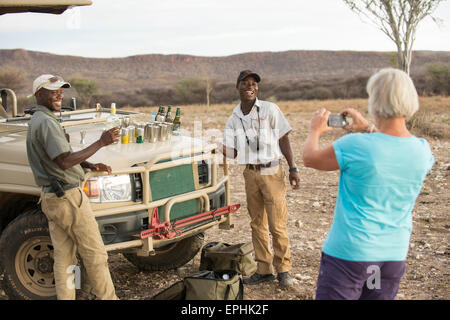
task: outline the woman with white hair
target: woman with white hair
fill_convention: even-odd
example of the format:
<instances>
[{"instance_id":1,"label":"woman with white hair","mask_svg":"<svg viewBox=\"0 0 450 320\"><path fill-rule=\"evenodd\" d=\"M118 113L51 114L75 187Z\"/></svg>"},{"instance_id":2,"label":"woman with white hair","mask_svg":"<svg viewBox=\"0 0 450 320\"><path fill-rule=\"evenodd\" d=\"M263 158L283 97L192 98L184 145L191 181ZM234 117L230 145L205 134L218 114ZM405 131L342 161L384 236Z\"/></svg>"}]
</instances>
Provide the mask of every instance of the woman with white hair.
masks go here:
<instances>
[{"instance_id":1,"label":"woman with white hair","mask_svg":"<svg viewBox=\"0 0 450 320\"><path fill-rule=\"evenodd\" d=\"M412 225L412 209L427 174L431 169L434 159L427 141L411 135L406 126L406 120L418 110L419 106L417 93L412 81L406 73L397 69L387 68L378 72L370 78L367 85L369 112L375 119L375 125L370 125L359 112L353 109L342 110L341 114L352 116L353 123L344 128L354 133L346 135L324 149L319 148L320 135L332 129L326 123L331 112L324 109L318 110L314 115L311 121L309 134L304 146L303 159L305 166L321 170L340 170L339 184L333 222L323 246L315 299L392 299L396 296L400 280L404 273Z\"/></svg>"}]
</instances>

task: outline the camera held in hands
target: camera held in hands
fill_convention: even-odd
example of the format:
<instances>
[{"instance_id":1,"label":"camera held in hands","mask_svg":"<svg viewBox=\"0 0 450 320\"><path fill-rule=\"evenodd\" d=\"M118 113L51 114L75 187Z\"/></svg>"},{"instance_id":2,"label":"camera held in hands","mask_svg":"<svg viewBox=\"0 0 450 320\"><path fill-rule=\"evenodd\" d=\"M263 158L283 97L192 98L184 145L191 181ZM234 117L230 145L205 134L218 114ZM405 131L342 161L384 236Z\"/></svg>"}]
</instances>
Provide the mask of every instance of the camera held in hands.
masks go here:
<instances>
[{"instance_id":1,"label":"camera held in hands","mask_svg":"<svg viewBox=\"0 0 450 320\"><path fill-rule=\"evenodd\" d=\"M338 114L333 114L329 116L328 121L328 126L330 127L334 127L341 128L346 126L350 124L349 123L344 115Z\"/></svg>"}]
</instances>

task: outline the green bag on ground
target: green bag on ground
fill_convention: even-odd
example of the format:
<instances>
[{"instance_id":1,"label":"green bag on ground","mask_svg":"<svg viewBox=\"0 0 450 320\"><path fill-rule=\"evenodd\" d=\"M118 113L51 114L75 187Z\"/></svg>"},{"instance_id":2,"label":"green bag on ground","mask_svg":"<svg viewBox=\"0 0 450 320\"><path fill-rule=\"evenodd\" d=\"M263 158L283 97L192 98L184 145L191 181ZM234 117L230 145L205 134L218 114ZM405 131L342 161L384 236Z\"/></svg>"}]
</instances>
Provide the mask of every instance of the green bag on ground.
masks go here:
<instances>
[{"instance_id":1,"label":"green bag on ground","mask_svg":"<svg viewBox=\"0 0 450 320\"><path fill-rule=\"evenodd\" d=\"M184 278L186 293L185 300L243 300L243 283L241 275L232 270L226 270L217 272L211 271L206 271L193 275Z\"/></svg>"},{"instance_id":2,"label":"green bag on ground","mask_svg":"<svg viewBox=\"0 0 450 320\"><path fill-rule=\"evenodd\" d=\"M243 243L232 245L226 243L216 242L210 242L202 248L200 264L200 270L209 270L214 271L229 270L233 270L244 276L250 276L256 271L257 265L251 253L254 251L252 242Z\"/></svg>"},{"instance_id":3,"label":"green bag on ground","mask_svg":"<svg viewBox=\"0 0 450 320\"><path fill-rule=\"evenodd\" d=\"M151 298L151 300L184 300L186 295L185 286L183 281L178 281L169 287L158 293Z\"/></svg>"},{"instance_id":4,"label":"green bag on ground","mask_svg":"<svg viewBox=\"0 0 450 320\"><path fill-rule=\"evenodd\" d=\"M155 300L243 300L244 289L241 275L232 270L227 270L218 272L210 271L205 271L186 277L181 281L179 281L155 295L150 299Z\"/></svg>"}]
</instances>

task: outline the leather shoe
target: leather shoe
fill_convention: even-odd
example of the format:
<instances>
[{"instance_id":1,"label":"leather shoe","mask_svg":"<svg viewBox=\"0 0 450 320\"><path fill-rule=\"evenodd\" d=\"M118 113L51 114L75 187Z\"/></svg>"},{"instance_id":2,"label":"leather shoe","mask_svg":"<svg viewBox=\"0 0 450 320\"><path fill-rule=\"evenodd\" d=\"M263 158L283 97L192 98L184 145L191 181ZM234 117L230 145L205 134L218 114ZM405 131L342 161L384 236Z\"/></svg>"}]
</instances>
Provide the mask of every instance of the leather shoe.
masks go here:
<instances>
[{"instance_id":1,"label":"leather shoe","mask_svg":"<svg viewBox=\"0 0 450 320\"><path fill-rule=\"evenodd\" d=\"M255 285L263 282L272 281L276 278L275 277L273 274L262 274L254 273L252 276L243 280L243 283L249 285Z\"/></svg>"},{"instance_id":2,"label":"leather shoe","mask_svg":"<svg viewBox=\"0 0 450 320\"><path fill-rule=\"evenodd\" d=\"M277 280L278 280L280 285L282 286L289 287L293 285L293 280L289 273L290 272L282 272L277 274Z\"/></svg>"}]
</instances>

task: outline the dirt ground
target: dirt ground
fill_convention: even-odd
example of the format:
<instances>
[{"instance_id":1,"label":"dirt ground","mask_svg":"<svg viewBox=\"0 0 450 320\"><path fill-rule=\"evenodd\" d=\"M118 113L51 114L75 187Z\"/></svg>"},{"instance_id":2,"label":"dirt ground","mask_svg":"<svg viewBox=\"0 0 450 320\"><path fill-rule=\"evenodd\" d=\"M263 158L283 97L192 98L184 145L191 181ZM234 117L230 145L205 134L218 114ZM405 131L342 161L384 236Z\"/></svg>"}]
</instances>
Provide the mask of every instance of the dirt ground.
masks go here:
<instances>
[{"instance_id":1,"label":"dirt ground","mask_svg":"<svg viewBox=\"0 0 450 320\"><path fill-rule=\"evenodd\" d=\"M338 172L321 172L303 167L301 156L302 147L307 135L312 112L322 106L335 113L346 107L354 107L365 113L367 101L362 99L353 100L278 102L293 129L290 139L296 162L300 170L301 181L299 190L295 191L288 185L287 197L289 214L288 227L293 265L291 273L294 278L294 286L288 289L281 289L276 281L253 286L246 286L244 300L277 300L314 299L322 246L332 222L338 184ZM413 229L407 261L406 272L402 279L396 299L409 300L450 299L449 236L450 221L449 214L450 194L449 190L450 166L449 149L450 98L421 98L421 108L427 123L416 123L413 133L420 137L423 130L422 126L427 126L427 133L433 135L425 137L430 142L435 159L435 165L426 180L413 211ZM167 272L141 272L120 254L113 252L110 256L110 268L118 297L127 300L137 300L148 299L161 290L188 275L198 272L200 253L191 261L183 267ZM206 231L204 244L213 241L222 241L234 244L251 240L251 236L241 166L230 165L231 204L240 203L241 207L233 217L234 229L221 231L217 226ZM235 105L221 105L208 108L204 106L182 107L182 126L193 131L194 121L200 122L203 130L214 129L223 130L226 121ZM336 129L321 137L321 145L327 145L344 134L343 129ZM142 111L156 111L155 108L148 109L142 108ZM286 161L282 164L287 169Z\"/></svg>"},{"instance_id":2,"label":"dirt ground","mask_svg":"<svg viewBox=\"0 0 450 320\"><path fill-rule=\"evenodd\" d=\"M307 135L312 112L322 106L335 113L346 107L354 107L362 112L366 112L366 99L351 100L282 102L278 103L293 128L290 139L296 162L300 170L301 179L300 189L295 191L289 186L287 196L289 214L288 225L293 265L291 273L294 278L294 287L284 290L275 282L245 287L245 300L271 300L314 299L322 246L332 222L338 184L338 172L322 172L306 168L302 164L301 151ZM449 190L450 174L449 140L450 98L421 98L421 111L428 123L424 124L418 123L413 131L419 137L424 129L419 126L426 126L427 133L434 135L425 137L430 142L435 159L435 165L426 180L413 211L413 229L407 261L406 272L401 281L397 299L409 300L450 299L449 236L450 221L449 212L450 194ZM122 299L147 299L164 288L190 274L197 273L200 262L200 252L192 261L179 269L168 272L145 273L141 272L119 254L111 254L110 259L111 269L118 296ZM217 227L207 230L204 244L213 241L222 241L234 244L251 240L251 233L247 211L242 173L243 169L236 165L230 165L231 193L231 204L240 203L241 207L234 216L234 230L221 230ZM228 117L231 113L234 105L221 105L208 108L204 106L191 106L183 108L182 125L192 131L200 125L204 133L213 128L223 130ZM321 145L327 145L344 134L343 129L336 129L322 136ZM286 161L282 164L287 169Z\"/></svg>"}]
</instances>

